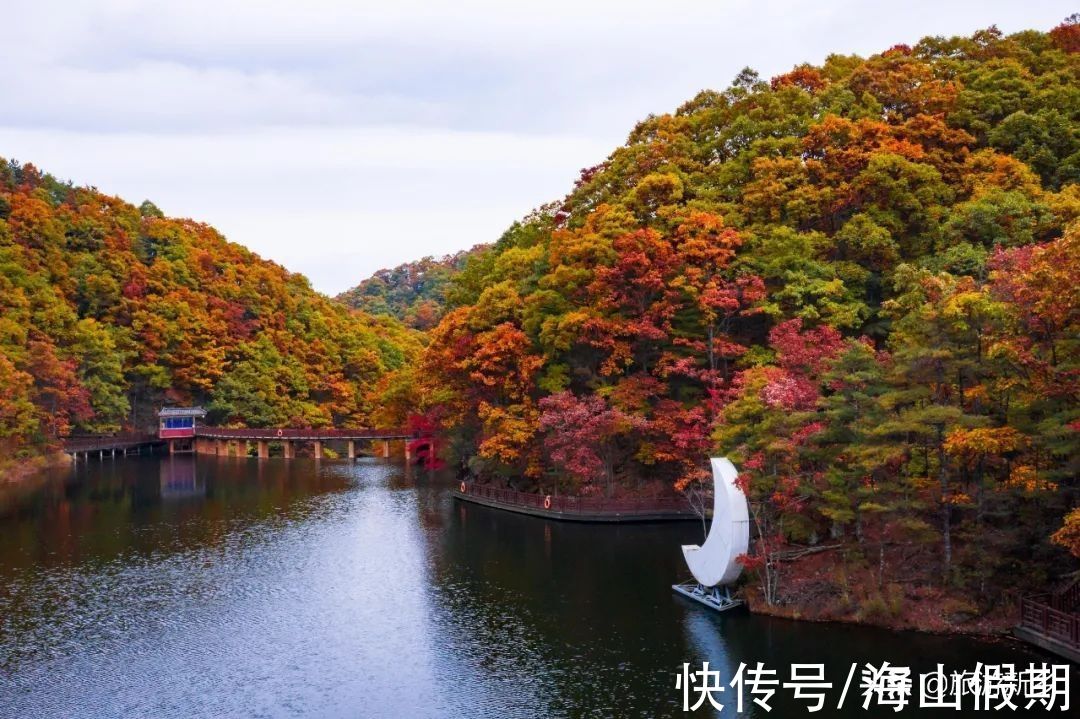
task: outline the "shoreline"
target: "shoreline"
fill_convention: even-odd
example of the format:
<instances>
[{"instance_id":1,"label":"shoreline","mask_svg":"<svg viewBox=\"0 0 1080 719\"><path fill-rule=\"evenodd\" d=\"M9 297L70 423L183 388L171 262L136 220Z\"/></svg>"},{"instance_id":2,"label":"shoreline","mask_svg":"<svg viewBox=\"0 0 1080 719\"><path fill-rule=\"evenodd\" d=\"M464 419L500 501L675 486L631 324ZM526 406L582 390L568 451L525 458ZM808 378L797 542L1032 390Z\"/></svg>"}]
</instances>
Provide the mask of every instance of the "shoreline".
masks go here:
<instances>
[{"instance_id":1,"label":"shoreline","mask_svg":"<svg viewBox=\"0 0 1080 719\"><path fill-rule=\"evenodd\" d=\"M942 636L958 636L1008 640L1029 646L1012 636L1011 629L1016 626L1016 622L994 622L978 626L979 620L993 617L993 612L971 621L972 626L957 625L943 626L921 625L905 623L878 621L850 616L816 616L801 613L799 607L772 607L762 602L753 601L747 598L747 608L749 612L762 616L766 616L793 621L827 624L832 623L853 626L873 627L894 632L913 632L924 634Z\"/></svg>"},{"instance_id":2,"label":"shoreline","mask_svg":"<svg viewBox=\"0 0 1080 719\"><path fill-rule=\"evenodd\" d=\"M821 625L834 624L848 627L869 628L901 635L910 633L924 636L953 637L983 642L995 645L1004 645L1036 655L1048 657L1054 661L1073 661L1063 655L1017 636L1014 632L1017 624L1010 624L994 628L975 629L956 626L949 628L938 628L907 625L901 626L847 617L822 617L804 616L784 611L780 608L769 608L765 605L754 606L747 600L746 611L751 614L788 621Z\"/></svg>"},{"instance_id":3,"label":"shoreline","mask_svg":"<svg viewBox=\"0 0 1080 719\"><path fill-rule=\"evenodd\" d=\"M37 474L48 469L55 468L71 464L71 458L62 452L56 451L29 458L13 460L0 466L0 484L17 484L31 479Z\"/></svg>"}]
</instances>

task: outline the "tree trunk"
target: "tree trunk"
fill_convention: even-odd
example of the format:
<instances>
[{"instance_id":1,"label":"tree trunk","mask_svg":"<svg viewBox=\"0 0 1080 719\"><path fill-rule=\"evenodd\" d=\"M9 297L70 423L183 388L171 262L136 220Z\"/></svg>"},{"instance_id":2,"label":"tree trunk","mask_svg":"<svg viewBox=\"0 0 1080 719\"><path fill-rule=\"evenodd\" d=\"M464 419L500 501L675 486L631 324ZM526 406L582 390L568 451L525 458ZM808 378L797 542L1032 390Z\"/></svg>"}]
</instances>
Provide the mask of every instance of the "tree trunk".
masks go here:
<instances>
[{"instance_id":1,"label":"tree trunk","mask_svg":"<svg viewBox=\"0 0 1080 719\"><path fill-rule=\"evenodd\" d=\"M945 572L945 578L947 582L951 574L952 549L951 538L951 507L948 494L949 489L945 455L943 433L944 427L940 424L937 429L939 467L938 472L941 491L942 515L943 547Z\"/></svg>"}]
</instances>

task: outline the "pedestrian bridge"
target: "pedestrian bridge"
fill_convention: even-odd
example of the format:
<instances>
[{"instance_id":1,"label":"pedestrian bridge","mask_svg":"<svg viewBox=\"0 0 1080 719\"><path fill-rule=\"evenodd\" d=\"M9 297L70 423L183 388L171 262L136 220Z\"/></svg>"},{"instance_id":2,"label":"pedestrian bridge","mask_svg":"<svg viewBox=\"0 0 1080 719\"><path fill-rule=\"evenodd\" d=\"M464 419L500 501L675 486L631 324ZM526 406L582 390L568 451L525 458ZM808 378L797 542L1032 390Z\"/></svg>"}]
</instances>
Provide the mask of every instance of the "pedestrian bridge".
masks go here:
<instances>
[{"instance_id":1,"label":"pedestrian bridge","mask_svg":"<svg viewBox=\"0 0 1080 719\"><path fill-rule=\"evenodd\" d=\"M66 437L61 440L63 451L74 458L87 458L95 455L102 458L120 453L125 456L129 453L139 453L152 451L156 446L162 446L163 442L157 435L146 433L111 433L107 434L79 435Z\"/></svg>"},{"instance_id":2,"label":"pedestrian bridge","mask_svg":"<svg viewBox=\"0 0 1080 719\"><path fill-rule=\"evenodd\" d=\"M224 428L208 426L199 426L185 430L167 430L158 434L109 434L73 436L62 439L62 450L76 459L113 457L120 453L151 451L162 446L171 454L186 453L226 456L247 456L252 453L261 458L271 457L271 449L280 447L281 456L291 460L305 447L310 448L311 456L321 460L325 445L332 443L342 446L349 459L355 459L365 444L383 457L390 457L392 443L403 445L405 460L425 458L431 451L433 437L404 429L252 428Z\"/></svg>"},{"instance_id":3,"label":"pedestrian bridge","mask_svg":"<svg viewBox=\"0 0 1080 719\"><path fill-rule=\"evenodd\" d=\"M258 428L244 428L238 429L202 426L194 428L194 436L215 439L254 440L326 441L331 440L351 440L356 441L373 440L416 439L419 433L411 433L403 429L309 429L273 428L266 429Z\"/></svg>"},{"instance_id":4,"label":"pedestrian bridge","mask_svg":"<svg viewBox=\"0 0 1080 719\"><path fill-rule=\"evenodd\" d=\"M310 445L314 458L322 459L324 445L331 442L344 443L348 459L355 459L357 455L357 443L381 443L381 456L390 457L390 441L404 441L404 453L407 461L411 460L414 451L428 447L432 439L404 429L306 429L282 428L249 428L235 429L202 426L194 428L190 449L180 449L180 444L170 442L170 452L192 451L196 453L231 456L247 456L250 452L250 446L254 445L256 455L261 458L270 457L271 444L281 444L283 456L287 459L295 458L299 446Z\"/></svg>"}]
</instances>

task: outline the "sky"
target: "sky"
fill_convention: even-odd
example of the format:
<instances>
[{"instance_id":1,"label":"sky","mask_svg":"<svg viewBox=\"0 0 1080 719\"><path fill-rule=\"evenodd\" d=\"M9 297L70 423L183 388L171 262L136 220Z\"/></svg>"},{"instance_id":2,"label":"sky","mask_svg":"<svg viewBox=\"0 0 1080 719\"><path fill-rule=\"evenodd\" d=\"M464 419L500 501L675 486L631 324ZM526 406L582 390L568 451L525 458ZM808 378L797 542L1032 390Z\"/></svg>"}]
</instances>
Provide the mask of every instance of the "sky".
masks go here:
<instances>
[{"instance_id":1,"label":"sky","mask_svg":"<svg viewBox=\"0 0 1080 719\"><path fill-rule=\"evenodd\" d=\"M309 277L317 290L335 295L379 269L496 240L512 222L568 192L580 168L600 163L646 115L671 111L703 89L722 89L746 65L768 78L803 62L819 63L830 53L868 55L923 36L967 34L995 23L1001 30L1050 29L1076 9L1073 0L998 1L714 0L703 2L618 0L441 2L336 0L37 0L5 3L0 63L0 156L34 164L54 175L135 202L150 199L168 214L211 223L230 239Z\"/></svg>"}]
</instances>

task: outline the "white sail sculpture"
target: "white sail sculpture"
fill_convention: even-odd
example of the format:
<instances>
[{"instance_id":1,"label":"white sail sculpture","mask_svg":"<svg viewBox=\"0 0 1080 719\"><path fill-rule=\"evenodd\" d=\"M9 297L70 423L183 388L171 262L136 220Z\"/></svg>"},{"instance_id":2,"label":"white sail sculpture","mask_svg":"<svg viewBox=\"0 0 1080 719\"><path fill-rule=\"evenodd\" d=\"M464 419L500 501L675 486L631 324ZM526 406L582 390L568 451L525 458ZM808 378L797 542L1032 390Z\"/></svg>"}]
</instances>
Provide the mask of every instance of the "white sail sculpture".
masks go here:
<instances>
[{"instance_id":1,"label":"white sail sculpture","mask_svg":"<svg viewBox=\"0 0 1080 719\"><path fill-rule=\"evenodd\" d=\"M683 545L682 550L688 566L697 582L674 585L673 589L683 595L719 610L727 609L742 603L731 597L730 586L740 577L742 566L737 559L749 551L749 516L746 496L736 483L738 472L727 458L711 458L714 486L713 515L708 535L703 545Z\"/></svg>"}]
</instances>

